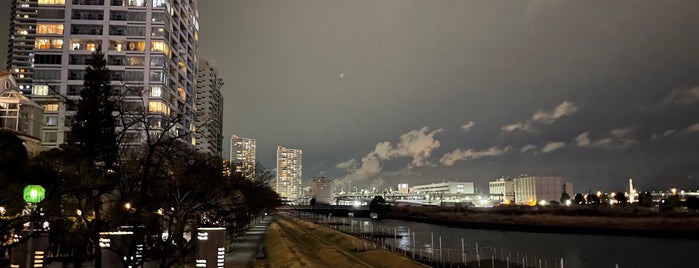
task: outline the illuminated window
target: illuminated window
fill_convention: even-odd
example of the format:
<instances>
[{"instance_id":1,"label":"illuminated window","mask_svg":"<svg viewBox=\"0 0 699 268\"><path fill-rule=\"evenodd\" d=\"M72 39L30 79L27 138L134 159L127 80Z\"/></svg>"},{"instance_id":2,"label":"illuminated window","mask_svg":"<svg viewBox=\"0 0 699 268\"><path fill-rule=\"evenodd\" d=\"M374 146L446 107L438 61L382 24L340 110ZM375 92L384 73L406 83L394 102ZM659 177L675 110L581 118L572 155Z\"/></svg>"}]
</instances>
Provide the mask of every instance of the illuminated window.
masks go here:
<instances>
[{"instance_id":1,"label":"illuminated window","mask_svg":"<svg viewBox=\"0 0 699 268\"><path fill-rule=\"evenodd\" d=\"M62 49L63 44L63 40L61 39L36 38L38 39L35 39L35 49Z\"/></svg>"},{"instance_id":2,"label":"illuminated window","mask_svg":"<svg viewBox=\"0 0 699 268\"><path fill-rule=\"evenodd\" d=\"M166 55L170 55L170 49L168 45L163 41L152 41L151 44L151 51L159 51L165 53Z\"/></svg>"},{"instance_id":3,"label":"illuminated window","mask_svg":"<svg viewBox=\"0 0 699 268\"><path fill-rule=\"evenodd\" d=\"M35 40L35 48L38 49L50 49L50 39L38 38L36 39Z\"/></svg>"},{"instance_id":4,"label":"illuminated window","mask_svg":"<svg viewBox=\"0 0 699 268\"><path fill-rule=\"evenodd\" d=\"M170 112L170 108L164 102L160 101L149 101L149 103L148 108L149 112L161 113L165 114L169 114Z\"/></svg>"},{"instance_id":5,"label":"illuminated window","mask_svg":"<svg viewBox=\"0 0 699 268\"><path fill-rule=\"evenodd\" d=\"M180 98L182 101L186 101L186 94L184 90L185 89L179 88L178 89L178 94Z\"/></svg>"},{"instance_id":6,"label":"illuminated window","mask_svg":"<svg viewBox=\"0 0 699 268\"><path fill-rule=\"evenodd\" d=\"M162 91L161 87L151 87L150 96L153 97L161 97L162 95Z\"/></svg>"},{"instance_id":7,"label":"illuminated window","mask_svg":"<svg viewBox=\"0 0 699 268\"><path fill-rule=\"evenodd\" d=\"M135 41L131 42L128 42L127 47L128 50L131 51L145 51L145 42L143 41Z\"/></svg>"},{"instance_id":8,"label":"illuminated window","mask_svg":"<svg viewBox=\"0 0 699 268\"><path fill-rule=\"evenodd\" d=\"M52 41L51 39L51 44L52 48L57 49L62 49L63 45L63 40L61 39L53 39Z\"/></svg>"},{"instance_id":9,"label":"illuminated window","mask_svg":"<svg viewBox=\"0 0 699 268\"><path fill-rule=\"evenodd\" d=\"M127 0L126 3L129 6L136 6L141 7L145 6L146 2L145 0Z\"/></svg>"},{"instance_id":10,"label":"illuminated window","mask_svg":"<svg viewBox=\"0 0 699 268\"><path fill-rule=\"evenodd\" d=\"M38 0L38 4L41 5L63 5L65 4L65 0Z\"/></svg>"},{"instance_id":11,"label":"illuminated window","mask_svg":"<svg viewBox=\"0 0 699 268\"><path fill-rule=\"evenodd\" d=\"M95 51L96 48L96 44L94 43L87 43L86 48L87 50L91 51Z\"/></svg>"},{"instance_id":12,"label":"illuminated window","mask_svg":"<svg viewBox=\"0 0 699 268\"><path fill-rule=\"evenodd\" d=\"M48 95L49 88L48 85L33 85L32 92L33 95L38 95L43 96Z\"/></svg>"},{"instance_id":13,"label":"illuminated window","mask_svg":"<svg viewBox=\"0 0 699 268\"><path fill-rule=\"evenodd\" d=\"M49 104L43 105L45 113L46 112L57 112L58 110L58 104L54 104L56 103L52 104Z\"/></svg>"},{"instance_id":14,"label":"illuminated window","mask_svg":"<svg viewBox=\"0 0 699 268\"><path fill-rule=\"evenodd\" d=\"M52 116L46 116L45 119L45 125L48 126L57 126L58 121L58 117L54 115Z\"/></svg>"},{"instance_id":15,"label":"illuminated window","mask_svg":"<svg viewBox=\"0 0 699 268\"><path fill-rule=\"evenodd\" d=\"M153 7L165 7L166 5L169 6L170 4L165 0L153 0Z\"/></svg>"},{"instance_id":16,"label":"illuminated window","mask_svg":"<svg viewBox=\"0 0 699 268\"><path fill-rule=\"evenodd\" d=\"M40 23L38 24L37 25L37 29L36 33L39 34L60 34L62 35L64 31L64 25L62 24L46 24Z\"/></svg>"}]
</instances>

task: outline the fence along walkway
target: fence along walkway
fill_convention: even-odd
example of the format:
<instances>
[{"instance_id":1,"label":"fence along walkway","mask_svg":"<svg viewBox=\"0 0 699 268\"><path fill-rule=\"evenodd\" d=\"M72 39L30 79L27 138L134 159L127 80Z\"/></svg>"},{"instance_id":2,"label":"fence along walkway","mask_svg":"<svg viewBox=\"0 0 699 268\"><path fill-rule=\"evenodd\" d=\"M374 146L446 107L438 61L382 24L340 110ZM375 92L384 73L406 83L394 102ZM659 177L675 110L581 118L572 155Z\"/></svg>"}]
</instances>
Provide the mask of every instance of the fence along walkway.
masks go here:
<instances>
[{"instance_id":1,"label":"fence along walkway","mask_svg":"<svg viewBox=\"0 0 699 268\"><path fill-rule=\"evenodd\" d=\"M363 239L364 243L355 244L355 251L365 251L382 248L434 267L455 267L530 268L564 268L564 258L547 256L536 256L517 250L479 245L478 242L468 243L461 237L461 248L442 248L442 236L436 236L432 233L401 232L395 227L373 224L364 224L356 220L303 212L288 214L292 216L337 230L344 233ZM425 248L419 248L415 246L419 240L427 243ZM409 245L403 245L398 241L406 238L410 241Z\"/></svg>"}]
</instances>

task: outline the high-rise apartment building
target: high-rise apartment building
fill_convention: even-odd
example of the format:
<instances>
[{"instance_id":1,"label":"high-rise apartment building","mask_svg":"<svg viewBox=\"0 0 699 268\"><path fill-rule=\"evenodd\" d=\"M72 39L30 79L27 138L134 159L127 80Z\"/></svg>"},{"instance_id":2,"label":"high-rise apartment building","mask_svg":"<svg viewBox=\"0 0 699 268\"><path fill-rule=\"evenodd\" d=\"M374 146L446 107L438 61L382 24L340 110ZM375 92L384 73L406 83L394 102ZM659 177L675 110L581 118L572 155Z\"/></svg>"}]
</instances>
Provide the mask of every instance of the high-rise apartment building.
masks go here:
<instances>
[{"instance_id":1,"label":"high-rise apartment building","mask_svg":"<svg viewBox=\"0 0 699 268\"><path fill-rule=\"evenodd\" d=\"M241 174L248 178L254 178L255 174L256 156L256 141L255 139L239 137L238 135L232 135L230 147L231 148L230 155L230 162L232 166L232 171L236 173Z\"/></svg>"},{"instance_id":2,"label":"high-rise apartment building","mask_svg":"<svg viewBox=\"0 0 699 268\"><path fill-rule=\"evenodd\" d=\"M45 110L42 138L45 146L56 146L68 140L76 106L69 101L65 101L64 97L74 102L79 100L86 65L91 53L100 46L106 56L108 67L112 72L111 83L114 95L123 96L124 106L130 111L143 111L147 113L147 122L125 134L128 141L137 142L144 139L146 126L152 131L165 131L163 124L173 113L181 116L175 127L167 131L181 135L193 130L195 83L197 69L198 33L198 0L12 0L10 37L7 69L14 74L21 90L42 106L57 108ZM117 127L122 127L128 123L119 121Z\"/></svg>"},{"instance_id":3,"label":"high-rise apartment building","mask_svg":"<svg viewBox=\"0 0 699 268\"><path fill-rule=\"evenodd\" d=\"M223 79L218 77L215 67L205 60L200 60L198 68L198 73L196 86L195 119L196 132L194 134L196 146L198 150L215 154L220 156L222 153L223 131L222 125L223 121L223 98L220 89L223 85Z\"/></svg>"},{"instance_id":4,"label":"high-rise apartment building","mask_svg":"<svg viewBox=\"0 0 699 268\"><path fill-rule=\"evenodd\" d=\"M277 177L275 190L282 198L294 201L302 197L303 196L302 181L302 149L291 149L280 146L278 146L277 151L277 168L276 166Z\"/></svg>"}]
</instances>

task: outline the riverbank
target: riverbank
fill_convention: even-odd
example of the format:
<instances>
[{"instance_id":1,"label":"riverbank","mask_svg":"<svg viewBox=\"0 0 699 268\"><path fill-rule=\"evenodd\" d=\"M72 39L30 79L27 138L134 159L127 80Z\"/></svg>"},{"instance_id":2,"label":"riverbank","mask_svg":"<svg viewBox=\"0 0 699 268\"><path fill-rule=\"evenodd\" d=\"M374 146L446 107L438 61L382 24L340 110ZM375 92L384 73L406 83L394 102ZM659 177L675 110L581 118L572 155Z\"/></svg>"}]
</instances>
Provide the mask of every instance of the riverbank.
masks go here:
<instances>
[{"instance_id":1,"label":"riverbank","mask_svg":"<svg viewBox=\"0 0 699 268\"><path fill-rule=\"evenodd\" d=\"M269 267L405 267L429 267L382 249L360 248L365 245L365 241L316 224L292 218L277 216L270 226L266 238L266 243L269 256L268 263Z\"/></svg>"},{"instance_id":2,"label":"riverbank","mask_svg":"<svg viewBox=\"0 0 699 268\"><path fill-rule=\"evenodd\" d=\"M444 225L461 228L468 228L530 232L553 233L590 234L668 238L699 239L699 216L653 215L634 216L634 214L622 213L618 215L560 215L560 211L531 211L527 214L517 210L495 210L491 211L437 208L427 208L412 207L408 208L394 208L386 215L389 218Z\"/></svg>"}]
</instances>

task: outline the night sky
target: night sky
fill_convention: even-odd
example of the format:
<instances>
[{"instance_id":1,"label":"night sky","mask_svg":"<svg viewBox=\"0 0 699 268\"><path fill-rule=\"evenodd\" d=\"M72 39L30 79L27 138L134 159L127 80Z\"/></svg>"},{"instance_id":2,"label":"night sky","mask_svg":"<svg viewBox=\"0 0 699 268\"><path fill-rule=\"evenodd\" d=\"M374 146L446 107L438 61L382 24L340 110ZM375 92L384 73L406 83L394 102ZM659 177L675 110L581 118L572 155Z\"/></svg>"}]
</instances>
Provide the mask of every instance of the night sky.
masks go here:
<instances>
[{"instance_id":1,"label":"night sky","mask_svg":"<svg viewBox=\"0 0 699 268\"><path fill-rule=\"evenodd\" d=\"M536 175L556 175L574 183L576 191L623 190L630 177L641 191L680 187L693 191L699 187L699 1L637 0L607 1L537 0L530 1L318 0L272 1L202 1L200 5L200 59L213 59L225 83L224 156L228 155L229 140L233 133L257 139L257 156L264 166L275 167L276 145L304 149L304 182L317 175L352 181L352 185L386 187L404 182L412 184L451 180L476 182L477 189L487 192L487 181L503 176ZM0 34L6 37L7 25L3 22Z\"/></svg>"}]
</instances>

